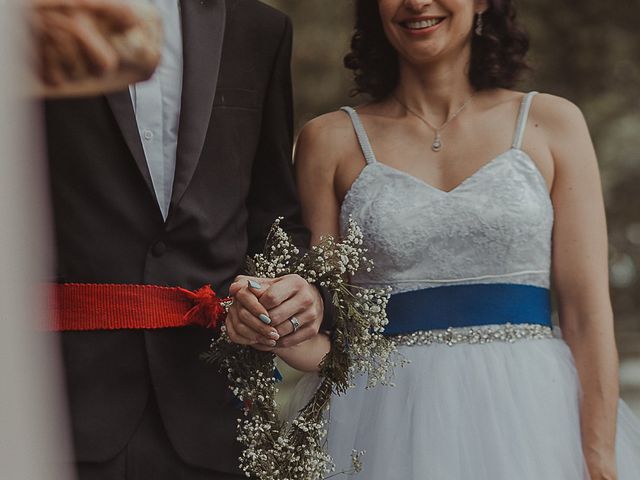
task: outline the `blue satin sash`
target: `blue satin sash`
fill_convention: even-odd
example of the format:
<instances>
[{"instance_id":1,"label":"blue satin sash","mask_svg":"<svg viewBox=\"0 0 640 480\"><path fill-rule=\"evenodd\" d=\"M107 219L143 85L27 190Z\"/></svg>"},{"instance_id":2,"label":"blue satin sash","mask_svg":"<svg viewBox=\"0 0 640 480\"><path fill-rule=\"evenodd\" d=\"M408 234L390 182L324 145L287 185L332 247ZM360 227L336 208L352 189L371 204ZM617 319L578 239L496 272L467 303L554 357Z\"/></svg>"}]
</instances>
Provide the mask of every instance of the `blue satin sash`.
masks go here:
<instances>
[{"instance_id":1,"label":"blue satin sash","mask_svg":"<svg viewBox=\"0 0 640 480\"><path fill-rule=\"evenodd\" d=\"M437 287L392 295L387 308L389 323L385 330L385 335L394 335L433 330L444 330L450 328L510 324L535 324L552 327L549 289L527 285L505 284L478 284Z\"/></svg>"}]
</instances>

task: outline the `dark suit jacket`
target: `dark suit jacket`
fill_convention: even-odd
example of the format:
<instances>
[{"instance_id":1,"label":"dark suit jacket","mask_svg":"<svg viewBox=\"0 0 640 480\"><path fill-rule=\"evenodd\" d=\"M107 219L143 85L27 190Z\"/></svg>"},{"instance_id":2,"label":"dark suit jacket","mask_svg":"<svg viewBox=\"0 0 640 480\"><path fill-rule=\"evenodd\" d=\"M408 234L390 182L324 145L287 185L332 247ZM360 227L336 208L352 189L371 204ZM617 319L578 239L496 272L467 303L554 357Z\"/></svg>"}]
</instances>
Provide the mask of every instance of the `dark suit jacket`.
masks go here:
<instances>
[{"instance_id":1,"label":"dark suit jacket","mask_svg":"<svg viewBox=\"0 0 640 480\"><path fill-rule=\"evenodd\" d=\"M45 106L59 282L146 284L177 286L194 289L211 282L218 294L224 294L235 276L243 270L245 254L262 250L265 234L276 217L285 216L288 229L300 245L309 239L302 225L291 166L292 114L290 75L291 24L285 16L255 0L182 0L184 75L176 175L168 220L164 222L155 198L128 91L124 91L97 98L50 101ZM166 429L177 452L187 463L220 471L236 471L240 450L234 439L238 410L230 403L224 378L198 357L210 344L211 332L196 328L150 331L77 332L61 334L75 447L78 461L103 461L113 457L124 447L137 426L151 391L155 393Z\"/></svg>"}]
</instances>

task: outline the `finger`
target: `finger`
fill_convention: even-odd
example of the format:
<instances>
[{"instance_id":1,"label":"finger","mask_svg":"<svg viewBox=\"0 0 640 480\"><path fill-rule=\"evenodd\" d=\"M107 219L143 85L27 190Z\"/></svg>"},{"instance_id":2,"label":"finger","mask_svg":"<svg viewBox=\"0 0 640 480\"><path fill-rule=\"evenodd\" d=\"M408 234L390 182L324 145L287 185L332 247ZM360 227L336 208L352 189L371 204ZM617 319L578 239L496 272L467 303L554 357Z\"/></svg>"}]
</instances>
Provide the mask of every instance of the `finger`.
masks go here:
<instances>
[{"instance_id":1,"label":"finger","mask_svg":"<svg viewBox=\"0 0 640 480\"><path fill-rule=\"evenodd\" d=\"M69 9L74 8L86 8L86 6L97 0L31 0L36 8L54 9L54 8L59 10L65 8Z\"/></svg>"},{"instance_id":2,"label":"finger","mask_svg":"<svg viewBox=\"0 0 640 480\"><path fill-rule=\"evenodd\" d=\"M78 48L77 41L69 31L69 18L60 12L52 11L42 15L40 23L38 27L40 30L40 36L41 54L48 70L47 75L53 72L58 74L58 83L77 77L77 72L81 69L84 58Z\"/></svg>"},{"instance_id":3,"label":"finger","mask_svg":"<svg viewBox=\"0 0 640 480\"><path fill-rule=\"evenodd\" d=\"M248 340L240 336L237 332L235 328L232 320L228 314L225 325L227 332L229 338L233 343L243 345L248 345L250 344Z\"/></svg>"},{"instance_id":4,"label":"finger","mask_svg":"<svg viewBox=\"0 0 640 480\"><path fill-rule=\"evenodd\" d=\"M60 63L57 59L57 52L53 46L48 44L43 47L42 51L41 66L42 64L41 77L46 84L53 86L57 86L63 84L65 81L65 76L60 66Z\"/></svg>"},{"instance_id":5,"label":"finger","mask_svg":"<svg viewBox=\"0 0 640 480\"><path fill-rule=\"evenodd\" d=\"M288 300L297 294L303 285L287 277L283 277L281 281L273 284L267 288L259 298L260 303L268 310L270 311L284 302Z\"/></svg>"},{"instance_id":6,"label":"finger","mask_svg":"<svg viewBox=\"0 0 640 480\"><path fill-rule=\"evenodd\" d=\"M268 287L277 281L277 279L271 279L240 275L235 278L229 289L229 295L234 296L241 288L247 287L259 298Z\"/></svg>"},{"instance_id":7,"label":"finger","mask_svg":"<svg viewBox=\"0 0 640 480\"><path fill-rule=\"evenodd\" d=\"M79 68L80 65L95 69L109 64L117 61L117 55L115 51L102 36L98 29L91 23L87 25L86 14L80 15L76 13L62 13L58 11L51 11L42 14L42 26L45 30L49 41L62 51L61 60L68 69ZM91 46L97 42L99 47L91 49Z\"/></svg>"},{"instance_id":8,"label":"finger","mask_svg":"<svg viewBox=\"0 0 640 480\"><path fill-rule=\"evenodd\" d=\"M87 9L95 13L105 20L109 22L110 26L114 27L121 30L125 30L134 27L140 21L134 9L120 1L104 0L84 0Z\"/></svg>"},{"instance_id":9,"label":"finger","mask_svg":"<svg viewBox=\"0 0 640 480\"><path fill-rule=\"evenodd\" d=\"M319 307L314 296L316 288L304 282L301 289L294 291L292 296L291 296L281 303L272 308L268 308L269 314L272 321L272 325L277 326L289 319L289 318L302 312L310 311L313 316L319 315ZM275 290L280 284L271 286L260 300L260 304L269 303L273 297L276 304L285 294L277 292L271 297L272 294L271 289ZM321 302L321 298L318 298L318 302Z\"/></svg>"},{"instance_id":10,"label":"finger","mask_svg":"<svg viewBox=\"0 0 640 480\"><path fill-rule=\"evenodd\" d=\"M302 329L304 327L314 327L313 320L311 316L308 312L297 312L296 314L289 317L286 320L275 327L278 333L281 338L296 333L292 320L292 317L296 319L299 325L298 330Z\"/></svg>"},{"instance_id":11,"label":"finger","mask_svg":"<svg viewBox=\"0 0 640 480\"><path fill-rule=\"evenodd\" d=\"M294 346L304 342L315 336L318 333L310 327L302 327L296 332L281 338L277 343L277 348L286 348Z\"/></svg>"},{"instance_id":12,"label":"finger","mask_svg":"<svg viewBox=\"0 0 640 480\"><path fill-rule=\"evenodd\" d=\"M35 0L37 8L63 10L85 11L97 14L102 19L109 22L113 27L126 29L134 26L139 20L133 8L122 1L118 0Z\"/></svg>"},{"instance_id":13,"label":"finger","mask_svg":"<svg viewBox=\"0 0 640 480\"><path fill-rule=\"evenodd\" d=\"M60 68L63 69L68 80L74 80L86 74L88 70L84 60L84 56L75 38L67 31L63 29L59 29L55 34L51 34L50 42L58 52L58 59Z\"/></svg>"},{"instance_id":14,"label":"finger","mask_svg":"<svg viewBox=\"0 0 640 480\"><path fill-rule=\"evenodd\" d=\"M248 287L243 287L237 292L233 298L234 300L234 304L247 310L255 317L262 321L262 323L268 325L272 323L267 310L261 305L258 299Z\"/></svg>"},{"instance_id":15,"label":"finger","mask_svg":"<svg viewBox=\"0 0 640 480\"><path fill-rule=\"evenodd\" d=\"M272 348L276 345L276 338L279 338L277 332L274 333L272 338L266 338L262 336L246 326L240 319L242 316L242 312L232 311L228 316L225 325L227 325L233 333L234 337L233 338L234 343L253 346L261 345Z\"/></svg>"},{"instance_id":16,"label":"finger","mask_svg":"<svg viewBox=\"0 0 640 480\"><path fill-rule=\"evenodd\" d=\"M97 29L95 24L88 14L84 13L77 13L69 20L67 25L68 31L74 35L80 47L84 53L90 65L99 73L108 73L117 69L119 62L118 54L102 33Z\"/></svg>"},{"instance_id":17,"label":"finger","mask_svg":"<svg viewBox=\"0 0 640 480\"><path fill-rule=\"evenodd\" d=\"M243 338L247 345L254 347L260 345L267 347L272 348L276 346L276 339L267 339L256 333L241 323L234 324L234 327L238 335Z\"/></svg>"},{"instance_id":18,"label":"finger","mask_svg":"<svg viewBox=\"0 0 640 480\"><path fill-rule=\"evenodd\" d=\"M269 311L269 316L272 322L271 325L277 328L288 322L291 317L295 316L302 322L300 319L305 319L309 318L309 314L305 315L308 309L303 306L300 302L296 300L295 296L277 307Z\"/></svg>"},{"instance_id":19,"label":"finger","mask_svg":"<svg viewBox=\"0 0 640 480\"><path fill-rule=\"evenodd\" d=\"M238 322L234 325L239 333L245 337L253 339L255 342L270 346L275 346L275 341L279 339L280 336L276 329L263 323L246 310L240 308L238 312Z\"/></svg>"},{"instance_id":20,"label":"finger","mask_svg":"<svg viewBox=\"0 0 640 480\"><path fill-rule=\"evenodd\" d=\"M236 343L246 345L253 345L257 343L256 334L251 332L240 322L239 318L240 314L237 308L232 307L229 312L225 321L225 324L229 331L233 333L234 337L229 337Z\"/></svg>"}]
</instances>

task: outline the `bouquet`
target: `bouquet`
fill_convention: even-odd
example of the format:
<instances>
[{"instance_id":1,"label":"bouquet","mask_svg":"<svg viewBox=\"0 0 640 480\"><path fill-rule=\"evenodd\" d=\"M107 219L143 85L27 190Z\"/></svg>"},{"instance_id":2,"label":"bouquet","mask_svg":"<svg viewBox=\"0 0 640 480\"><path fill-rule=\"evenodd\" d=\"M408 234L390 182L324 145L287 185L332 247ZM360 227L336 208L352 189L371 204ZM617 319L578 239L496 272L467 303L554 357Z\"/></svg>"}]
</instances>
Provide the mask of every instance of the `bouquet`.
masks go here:
<instances>
[{"instance_id":1,"label":"bouquet","mask_svg":"<svg viewBox=\"0 0 640 480\"><path fill-rule=\"evenodd\" d=\"M250 275L266 278L274 278L289 274L298 274L311 283L315 283L330 289L336 312L336 324L331 336L331 349L320 365L321 382L313 397L292 422L283 422L279 418L276 400L275 355L232 343L224 333L212 343L210 351L204 355L205 359L218 365L223 373L227 375L232 392L242 402L244 413L238 424L238 440L245 448L240 458L240 467L248 477L264 480L319 480L334 472L335 466L325 447L326 425L325 413L329 405L332 394L343 395L351 385L357 375L368 375L367 388L378 384L389 385L394 367L404 363L391 340L382 334L387 323L386 308L389 297L389 289L371 289L350 285L346 279L363 269L370 270L374 265L365 255L361 230L353 220L349 219L346 237L339 241L328 235L303 255L292 243L278 220L273 225L267 240L264 252L247 260ZM339 472L346 474L361 470L361 452L353 451L351 470Z\"/></svg>"}]
</instances>

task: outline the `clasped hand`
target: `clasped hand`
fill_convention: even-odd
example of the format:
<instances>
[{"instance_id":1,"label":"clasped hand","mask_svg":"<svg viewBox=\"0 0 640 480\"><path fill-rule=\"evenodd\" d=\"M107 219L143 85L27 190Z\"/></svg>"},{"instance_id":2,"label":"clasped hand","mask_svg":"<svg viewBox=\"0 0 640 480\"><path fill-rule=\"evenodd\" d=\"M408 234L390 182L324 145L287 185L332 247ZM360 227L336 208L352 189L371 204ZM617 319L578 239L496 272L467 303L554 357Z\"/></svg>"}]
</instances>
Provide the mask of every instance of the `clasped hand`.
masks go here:
<instances>
[{"instance_id":1,"label":"clasped hand","mask_svg":"<svg viewBox=\"0 0 640 480\"><path fill-rule=\"evenodd\" d=\"M275 279L268 279L243 276L236 277L228 292L234 300L225 322L228 335L232 342L250 346L263 351L270 351L276 348L286 348L302 343L317 334L321 325L324 311L322 298L318 290L298 275L288 275Z\"/></svg>"}]
</instances>

